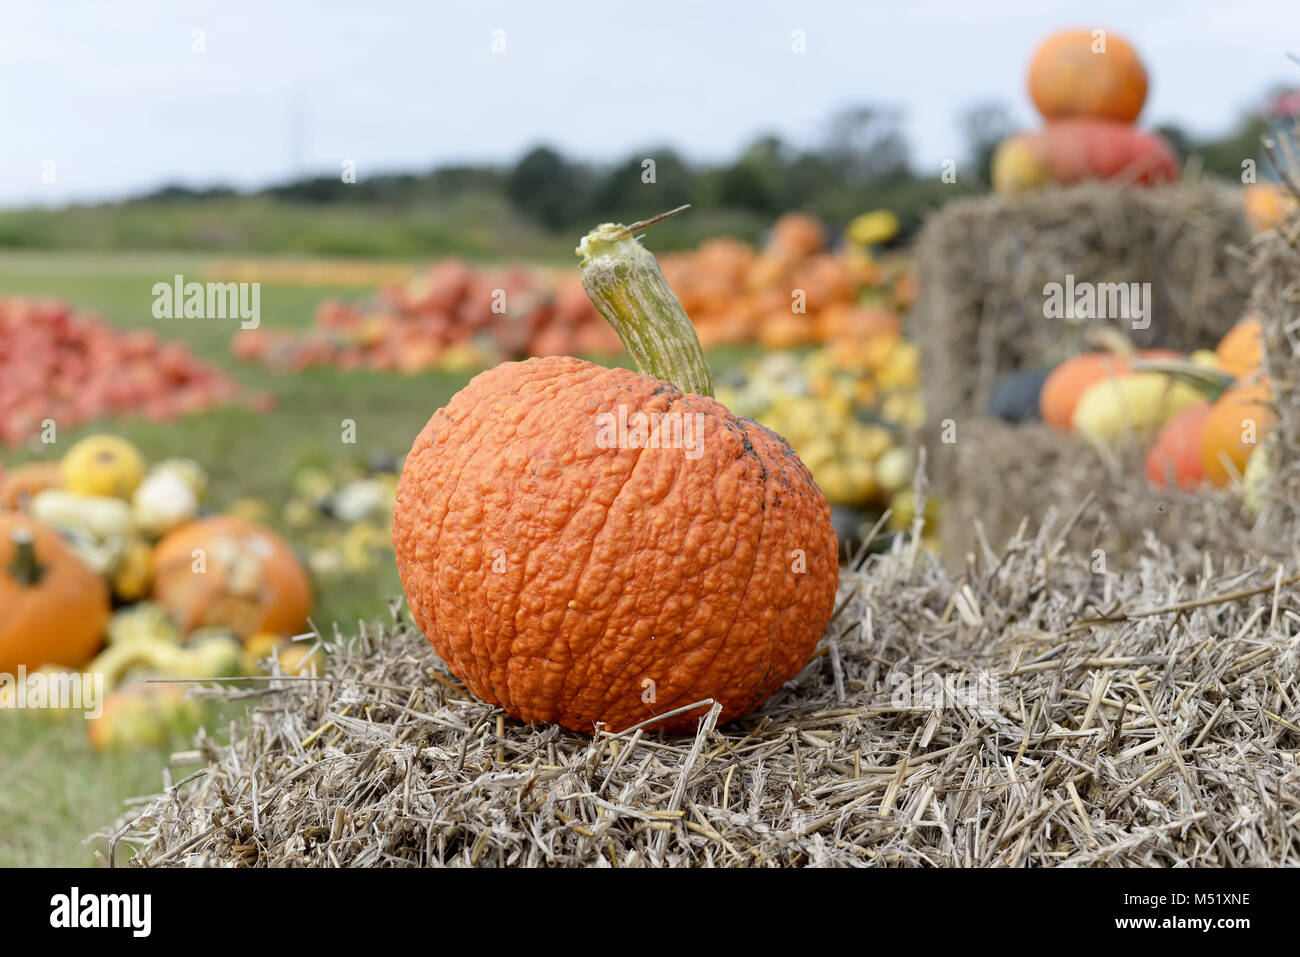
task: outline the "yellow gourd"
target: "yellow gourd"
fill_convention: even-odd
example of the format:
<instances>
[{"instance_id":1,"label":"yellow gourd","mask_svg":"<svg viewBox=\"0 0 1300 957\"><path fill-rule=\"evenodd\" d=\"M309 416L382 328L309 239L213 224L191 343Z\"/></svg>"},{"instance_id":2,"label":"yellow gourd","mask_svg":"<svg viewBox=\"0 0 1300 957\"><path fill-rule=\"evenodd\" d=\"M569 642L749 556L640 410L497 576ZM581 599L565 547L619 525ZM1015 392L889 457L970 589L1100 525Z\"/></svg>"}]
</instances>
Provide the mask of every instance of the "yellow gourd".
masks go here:
<instances>
[{"instance_id":1,"label":"yellow gourd","mask_svg":"<svg viewBox=\"0 0 1300 957\"><path fill-rule=\"evenodd\" d=\"M1108 444L1130 437L1142 440L1150 438L1167 422L1183 410L1203 400L1204 394L1192 386L1158 372L1139 372L1099 381L1085 391L1074 411L1072 425L1075 431Z\"/></svg>"},{"instance_id":2,"label":"yellow gourd","mask_svg":"<svg viewBox=\"0 0 1300 957\"><path fill-rule=\"evenodd\" d=\"M145 476L146 462L138 449L125 439L110 435L95 435L82 440L74 445L64 457L60 465L64 488L71 492L92 496L130 497Z\"/></svg>"}]
</instances>

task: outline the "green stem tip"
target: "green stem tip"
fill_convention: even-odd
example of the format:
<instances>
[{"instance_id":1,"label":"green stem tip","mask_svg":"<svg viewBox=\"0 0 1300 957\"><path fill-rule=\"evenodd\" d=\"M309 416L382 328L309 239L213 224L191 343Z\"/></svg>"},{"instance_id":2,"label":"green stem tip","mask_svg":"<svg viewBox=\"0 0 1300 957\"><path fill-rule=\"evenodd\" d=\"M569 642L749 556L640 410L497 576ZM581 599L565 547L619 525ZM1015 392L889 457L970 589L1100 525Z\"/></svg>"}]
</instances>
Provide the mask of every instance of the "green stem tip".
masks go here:
<instances>
[{"instance_id":1,"label":"green stem tip","mask_svg":"<svg viewBox=\"0 0 1300 957\"><path fill-rule=\"evenodd\" d=\"M635 234L689 208L689 204L629 226L607 223L596 227L583 238L576 250L581 262L583 287L594 305L616 331L641 373L672 383L685 392L713 396L711 374L693 325L660 269L655 256L642 246Z\"/></svg>"},{"instance_id":2,"label":"green stem tip","mask_svg":"<svg viewBox=\"0 0 1300 957\"><path fill-rule=\"evenodd\" d=\"M28 529L17 529L12 533L11 540L15 547L15 557L9 571L15 581L28 588L37 584L43 579L45 568L39 564L35 551L33 534Z\"/></svg>"},{"instance_id":3,"label":"green stem tip","mask_svg":"<svg viewBox=\"0 0 1300 957\"><path fill-rule=\"evenodd\" d=\"M1133 372L1155 372L1163 374L1194 387L1210 402L1217 400L1236 380L1233 376L1219 370L1199 365L1186 360L1136 359L1130 364Z\"/></svg>"}]
</instances>

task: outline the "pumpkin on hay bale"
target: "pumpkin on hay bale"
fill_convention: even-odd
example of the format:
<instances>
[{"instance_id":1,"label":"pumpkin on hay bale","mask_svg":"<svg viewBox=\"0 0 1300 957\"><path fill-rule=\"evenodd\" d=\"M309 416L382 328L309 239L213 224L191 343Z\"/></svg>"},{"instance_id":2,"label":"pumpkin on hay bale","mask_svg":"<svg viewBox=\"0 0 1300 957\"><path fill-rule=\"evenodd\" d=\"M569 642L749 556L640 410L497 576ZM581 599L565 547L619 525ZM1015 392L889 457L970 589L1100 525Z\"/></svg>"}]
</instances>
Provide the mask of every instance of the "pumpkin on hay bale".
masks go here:
<instances>
[{"instance_id":1,"label":"pumpkin on hay bale","mask_svg":"<svg viewBox=\"0 0 1300 957\"><path fill-rule=\"evenodd\" d=\"M97 836L104 862L156 867L637 866L1261 866L1297 860L1300 830L1276 826L1276 796L1296 789L1295 733L1270 716L1292 713L1283 678L1294 669L1295 621L1269 622L1278 577L1245 554L1187 578L1156 541L1146 548L1141 569L1095 575L1088 557L1064 547L1060 517L998 552L979 552L959 575L947 572L927 553L901 543L842 575L838 611L813 662L756 713L724 728L708 717L691 740L638 731L589 735L514 722L458 685L424 637L402 617L325 640L331 671L326 679L273 679L228 745L201 736L196 747L204 768L131 809ZM1159 741L1196 739L1195 755L1178 768Z\"/></svg>"},{"instance_id":2,"label":"pumpkin on hay bale","mask_svg":"<svg viewBox=\"0 0 1300 957\"><path fill-rule=\"evenodd\" d=\"M639 373L560 356L503 364L478 376L430 419L407 457L397 490L393 534L399 572L414 620L469 689L521 721L553 722L588 733L602 724L616 732L652 719L666 731L693 730L712 704L723 723L752 711L805 665L831 614L837 581L837 543L826 499L785 439L714 401L710 373L691 323L651 255L635 236L658 219L629 226L605 224L585 236L579 248L585 289L635 358Z\"/></svg>"},{"instance_id":3,"label":"pumpkin on hay bale","mask_svg":"<svg viewBox=\"0 0 1300 957\"><path fill-rule=\"evenodd\" d=\"M1298 586L1279 566L1300 539L1295 509L1232 545L1211 528L1212 555L1133 524L1124 560L1099 573L1091 552L1072 538L1111 527L1114 500L1072 489L1069 509L1046 508L1042 524L1023 523L1003 544L976 534L956 571L904 539L841 574L835 613L811 662L756 712L724 728L706 716L691 742L655 734L653 728L589 735L506 721L505 711L469 694L394 603L391 621L325 640L330 674L311 680L274 679L228 746L199 737L204 768L130 810L98 835L106 862L156 866L1267 866L1300 860L1300 830L1277 826L1277 797L1296 792L1295 735L1289 691L1300 621L1276 609ZM1295 336L1297 244L1267 241L1254 260L1273 381L1300 381ZM1283 443L1265 511L1298 500L1290 484L1300 475L1299 406L1290 401L1274 432ZM1032 483L1052 457L1077 455L1061 435L1040 430L1053 441L1016 470ZM1196 741L1194 759L1178 760L1160 743ZM1113 461L1102 460L1088 474L1104 490ZM1234 517L1200 499L1203 509L1229 528ZM1028 444L1021 435L1005 458L1018 464Z\"/></svg>"}]
</instances>

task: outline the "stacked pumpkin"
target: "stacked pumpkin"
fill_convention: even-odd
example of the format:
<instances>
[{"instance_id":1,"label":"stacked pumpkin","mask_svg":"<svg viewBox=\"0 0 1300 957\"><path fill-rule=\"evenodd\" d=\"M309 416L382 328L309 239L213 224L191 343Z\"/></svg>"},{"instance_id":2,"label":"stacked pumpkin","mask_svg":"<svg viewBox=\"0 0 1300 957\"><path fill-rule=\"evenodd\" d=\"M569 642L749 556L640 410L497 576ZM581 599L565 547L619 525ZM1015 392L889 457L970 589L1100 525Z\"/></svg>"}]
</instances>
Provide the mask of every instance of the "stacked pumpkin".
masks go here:
<instances>
[{"instance_id":1,"label":"stacked pumpkin","mask_svg":"<svg viewBox=\"0 0 1300 957\"><path fill-rule=\"evenodd\" d=\"M1052 35L1038 48L1031 63L1028 80L1031 98L1048 125L1038 131L1013 135L1000 144L992 160L993 189L1004 195L1019 195L1050 184L1068 185L1086 180L1103 180L1150 185L1177 181L1180 172L1178 158L1170 143L1158 134L1140 130L1134 124L1147 98L1147 73L1134 48L1124 39L1101 30L1069 30Z\"/></svg>"},{"instance_id":2,"label":"stacked pumpkin","mask_svg":"<svg viewBox=\"0 0 1300 957\"><path fill-rule=\"evenodd\" d=\"M120 437L99 434L76 443L59 462L32 462L10 470L0 480L0 673L62 675L71 682L83 674L102 675L106 711L133 716L179 714L186 710L177 695L132 681L143 676L195 679L235 676L259 667L262 660L275 653L295 668L301 652L284 644L306 625L311 606L311 586L305 571L287 544L266 529L237 516L199 515L207 481L202 467L189 459L166 459L150 467L136 447ZM92 740L99 746L121 738L110 723L92 723ZM155 725L133 721L128 739L148 742L139 732Z\"/></svg>"},{"instance_id":3,"label":"stacked pumpkin","mask_svg":"<svg viewBox=\"0 0 1300 957\"><path fill-rule=\"evenodd\" d=\"M109 415L142 414L155 421L166 420L237 400L240 386L224 372L197 359L187 347L162 340L149 330L118 331L97 316L76 313L68 304L58 301L0 297L0 447L35 440L47 418L66 428ZM254 407L265 407L266 397L258 396L248 400Z\"/></svg>"},{"instance_id":4,"label":"stacked pumpkin","mask_svg":"<svg viewBox=\"0 0 1300 957\"><path fill-rule=\"evenodd\" d=\"M1201 350L1186 358L1162 349L1135 353L1114 341L1110 350L1073 356L1044 373L1016 373L1005 378L994 395L991 411L1009 421L1022 421L1036 412L1048 426L1109 445L1135 441L1147 443L1146 476L1156 487L1176 486L1189 491L1206 485L1221 486L1244 480L1248 492L1266 466L1266 456L1255 454L1276 422L1270 381L1261 373L1263 342L1259 320L1248 314L1226 334L1213 351Z\"/></svg>"}]
</instances>

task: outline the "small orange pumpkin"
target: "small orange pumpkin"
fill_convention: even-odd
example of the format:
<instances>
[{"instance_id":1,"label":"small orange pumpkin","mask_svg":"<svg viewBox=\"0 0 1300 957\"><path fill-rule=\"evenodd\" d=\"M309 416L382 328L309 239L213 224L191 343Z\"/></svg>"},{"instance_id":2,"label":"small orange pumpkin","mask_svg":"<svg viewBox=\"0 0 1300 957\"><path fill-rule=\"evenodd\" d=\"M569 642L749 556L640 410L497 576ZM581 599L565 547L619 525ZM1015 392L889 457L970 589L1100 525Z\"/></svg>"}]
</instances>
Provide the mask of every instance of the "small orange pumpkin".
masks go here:
<instances>
[{"instance_id":1,"label":"small orange pumpkin","mask_svg":"<svg viewBox=\"0 0 1300 957\"><path fill-rule=\"evenodd\" d=\"M779 217L773 225L767 246L768 250L797 258L806 258L822 251L826 245L826 235L821 223L815 218L807 214L798 212L788 212Z\"/></svg>"},{"instance_id":2,"label":"small orange pumpkin","mask_svg":"<svg viewBox=\"0 0 1300 957\"><path fill-rule=\"evenodd\" d=\"M312 605L312 591L308 575L290 546L270 530L238 516L221 515L193 521L172 530L159 542L153 553L153 599L168 611L183 632L202 627L224 627L232 629L242 640L264 630L290 636L305 629Z\"/></svg>"},{"instance_id":3,"label":"small orange pumpkin","mask_svg":"<svg viewBox=\"0 0 1300 957\"><path fill-rule=\"evenodd\" d=\"M1263 361L1263 332L1261 323L1257 317L1247 314L1232 327L1215 348L1216 361L1219 368L1237 378L1244 378L1259 369Z\"/></svg>"},{"instance_id":4,"label":"small orange pumpkin","mask_svg":"<svg viewBox=\"0 0 1300 957\"><path fill-rule=\"evenodd\" d=\"M1296 198L1282 186L1269 182L1260 182L1246 185L1243 189L1243 210L1248 223L1254 232L1262 232L1280 227L1288 218L1296 213L1297 207Z\"/></svg>"},{"instance_id":5,"label":"small orange pumpkin","mask_svg":"<svg viewBox=\"0 0 1300 957\"><path fill-rule=\"evenodd\" d=\"M1051 35L1035 52L1029 70L1029 91L1037 109L1048 120L1077 116L1113 119L1128 123L1135 121L1143 108L1148 88L1147 73L1133 46L1115 34L1097 30L1068 30Z\"/></svg>"},{"instance_id":6,"label":"small orange pumpkin","mask_svg":"<svg viewBox=\"0 0 1300 957\"><path fill-rule=\"evenodd\" d=\"M61 468L58 462L28 462L11 470L0 481L0 509L5 509L25 511L32 498L42 491L60 487L62 483Z\"/></svg>"},{"instance_id":7,"label":"small orange pumpkin","mask_svg":"<svg viewBox=\"0 0 1300 957\"><path fill-rule=\"evenodd\" d=\"M4 513L0 515L0 673L14 674L20 665L32 672L48 663L76 668L90 660L101 644L110 612L108 588L103 580L73 553L56 532L21 513Z\"/></svg>"},{"instance_id":8,"label":"small orange pumpkin","mask_svg":"<svg viewBox=\"0 0 1300 957\"><path fill-rule=\"evenodd\" d=\"M1201 442L1202 463L1206 477L1215 486L1227 485L1232 477L1243 474L1248 460L1278 418L1273 408L1274 397L1270 381L1263 377L1236 383L1214 402L1204 424Z\"/></svg>"}]
</instances>

